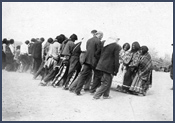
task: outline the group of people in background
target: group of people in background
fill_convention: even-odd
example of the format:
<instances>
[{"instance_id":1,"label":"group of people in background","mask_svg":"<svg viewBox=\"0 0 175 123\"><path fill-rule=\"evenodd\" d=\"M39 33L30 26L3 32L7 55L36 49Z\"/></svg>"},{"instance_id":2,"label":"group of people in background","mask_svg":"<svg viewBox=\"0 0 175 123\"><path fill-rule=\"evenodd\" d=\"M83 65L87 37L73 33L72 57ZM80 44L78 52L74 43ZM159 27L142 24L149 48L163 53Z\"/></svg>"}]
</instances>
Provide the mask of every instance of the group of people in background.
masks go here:
<instances>
[{"instance_id":1,"label":"group of people in background","mask_svg":"<svg viewBox=\"0 0 175 123\"><path fill-rule=\"evenodd\" d=\"M101 96L104 99L111 99L110 90L112 82L114 75L121 78L116 90L121 92L140 95L139 94L147 95L146 93L152 84L152 60L147 46L142 46L137 42L132 43L132 45L125 43L122 48L117 42L121 39L115 36L110 37L106 40L102 40L103 38L103 32L95 30L91 30L92 38L78 40L78 36L76 34L72 34L68 39L64 34L61 34L54 39L50 37L45 44L43 43L45 39L43 38L32 38L31 41L26 41L20 46L13 47L14 41L12 38L11 40L3 39L2 56L2 69L9 71L14 71L25 72L29 70L33 75L33 79L35 79L39 76L41 76L41 81L39 85L44 86L63 87L64 90L68 90L78 95L82 95L81 91L89 92L93 95L93 99L100 99Z\"/></svg>"}]
</instances>

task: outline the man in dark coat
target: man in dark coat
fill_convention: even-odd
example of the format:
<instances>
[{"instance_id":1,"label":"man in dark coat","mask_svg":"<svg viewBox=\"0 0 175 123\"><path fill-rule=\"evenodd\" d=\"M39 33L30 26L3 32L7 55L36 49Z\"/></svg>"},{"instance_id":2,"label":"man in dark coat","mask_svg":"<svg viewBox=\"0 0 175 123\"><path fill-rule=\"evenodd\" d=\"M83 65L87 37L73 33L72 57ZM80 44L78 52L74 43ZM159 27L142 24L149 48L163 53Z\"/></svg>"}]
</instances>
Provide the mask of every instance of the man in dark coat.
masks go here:
<instances>
[{"instance_id":1,"label":"man in dark coat","mask_svg":"<svg viewBox=\"0 0 175 123\"><path fill-rule=\"evenodd\" d=\"M32 48L33 52L32 51L32 56L34 60L34 64L33 62L34 66L34 71L33 69L34 74L37 72L41 64L42 60L42 44L44 41L42 37L40 40L34 43Z\"/></svg>"},{"instance_id":2,"label":"man in dark coat","mask_svg":"<svg viewBox=\"0 0 175 123\"><path fill-rule=\"evenodd\" d=\"M93 69L94 73L94 78L96 78L97 79L99 75L97 74L99 74L95 69L96 66L98 62L99 58L99 54L98 54L101 49L100 50L101 44L101 40L103 37L103 33L101 32L97 32L95 37L93 37L87 41L86 48L87 50L84 63L83 66L83 67L80 73L80 77L79 77L77 86L75 90L75 94L77 95L81 95L81 93L80 93L82 88L85 83L87 78L88 78L88 76L91 72Z\"/></svg>"},{"instance_id":3,"label":"man in dark coat","mask_svg":"<svg viewBox=\"0 0 175 123\"><path fill-rule=\"evenodd\" d=\"M106 99L110 97L109 94L112 81L113 75L117 75L119 66L119 54L120 48L118 44L117 43L119 39L114 37L110 37L107 41L105 41L101 54L100 59L97 65L96 69L100 71L102 74L102 80L101 85L93 97L95 99L99 99L103 94L103 98Z\"/></svg>"}]
</instances>

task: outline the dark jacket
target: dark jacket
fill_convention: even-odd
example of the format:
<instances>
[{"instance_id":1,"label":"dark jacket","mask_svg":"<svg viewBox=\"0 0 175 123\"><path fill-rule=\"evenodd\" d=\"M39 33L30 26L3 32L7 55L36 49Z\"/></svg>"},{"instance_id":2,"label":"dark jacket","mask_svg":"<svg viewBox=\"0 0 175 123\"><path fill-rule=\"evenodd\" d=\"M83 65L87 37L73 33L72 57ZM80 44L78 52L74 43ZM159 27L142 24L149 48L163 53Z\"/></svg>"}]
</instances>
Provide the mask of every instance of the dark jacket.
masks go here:
<instances>
[{"instance_id":1,"label":"dark jacket","mask_svg":"<svg viewBox=\"0 0 175 123\"><path fill-rule=\"evenodd\" d=\"M32 50L32 54L33 58L38 59L42 59L42 43L40 42L35 42L33 45Z\"/></svg>"},{"instance_id":2,"label":"dark jacket","mask_svg":"<svg viewBox=\"0 0 175 123\"><path fill-rule=\"evenodd\" d=\"M62 55L67 56L71 56L72 55L72 51L75 45L73 41L69 40L65 45L62 52Z\"/></svg>"},{"instance_id":3,"label":"dark jacket","mask_svg":"<svg viewBox=\"0 0 175 123\"><path fill-rule=\"evenodd\" d=\"M116 43L112 43L102 48L102 50L100 58L98 63L96 69L107 73L114 74L114 73L118 73L119 63L119 49L120 51L119 45L116 44Z\"/></svg>"},{"instance_id":4,"label":"dark jacket","mask_svg":"<svg viewBox=\"0 0 175 123\"><path fill-rule=\"evenodd\" d=\"M30 43L28 49L28 54L32 54L33 50L33 44L35 43Z\"/></svg>"},{"instance_id":5,"label":"dark jacket","mask_svg":"<svg viewBox=\"0 0 175 123\"><path fill-rule=\"evenodd\" d=\"M81 53L81 47L80 49L81 42L80 42L76 44L75 45L72 51L72 56L76 56L79 57Z\"/></svg>"},{"instance_id":6,"label":"dark jacket","mask_svg":"<svg viewBox=\"0 0 175 123\"><path fill-rule=\"evenodd\" d=\"M85 63L90 65L94 68L95 68L98 62L100 55L99 57L99 52L101 48L101 41L96 37L94 37L92 38L87 41L86 48L87 50L85 58Z\"/></svg>"}]
</instances>

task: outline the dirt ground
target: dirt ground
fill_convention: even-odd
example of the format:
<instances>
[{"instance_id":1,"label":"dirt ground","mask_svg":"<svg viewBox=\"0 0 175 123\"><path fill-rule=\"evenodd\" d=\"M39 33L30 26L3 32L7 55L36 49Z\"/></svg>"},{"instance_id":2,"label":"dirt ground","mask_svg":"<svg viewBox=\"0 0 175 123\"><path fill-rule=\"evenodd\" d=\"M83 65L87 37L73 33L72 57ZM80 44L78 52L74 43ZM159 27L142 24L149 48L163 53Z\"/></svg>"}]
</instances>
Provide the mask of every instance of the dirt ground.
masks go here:
<instances>
[{"instance_id":1,"label":"dirt ground","mask_svg":"<svg viewBox=\"0 0 175 123\"><path fill-rule=\"evenodd\" d=\"M106 100L102 99L98 100L92 100L92 95L86 92L82 92L83 96L76 96L75 94L68 91L62 90L62 88L54 88L50 86L46 87L40 86L39 85L40 80L33 80L31 74L27 73L22 73L2 71L2 121L173 121L173 91L169 89L173 86L173 81L169 78L169 73L155 72L153 74L153 87L148 91L147 96L138 96L126 94L115 91L116 83L115 77L112 85L111 92L112 99L108 99Z\"/></svg>"}]
</instances>

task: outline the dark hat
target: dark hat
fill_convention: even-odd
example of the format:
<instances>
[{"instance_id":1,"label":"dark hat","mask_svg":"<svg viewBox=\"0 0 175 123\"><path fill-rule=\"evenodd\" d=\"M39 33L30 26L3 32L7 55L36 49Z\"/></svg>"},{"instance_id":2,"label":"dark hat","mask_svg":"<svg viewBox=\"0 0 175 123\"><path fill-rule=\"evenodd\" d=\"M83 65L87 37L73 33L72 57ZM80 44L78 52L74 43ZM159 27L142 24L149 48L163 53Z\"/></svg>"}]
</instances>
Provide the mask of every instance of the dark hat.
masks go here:
<instances>
[{"instance_id":1,"label":"dark hat","mask_svg":"<svg viewBox=\"0 0 175 123\"><path fill-rule=\"evenodd\" d=\"M97 30L92 30L91 32L92 34L97 33Z\"/></svg>"}]
</instances>

